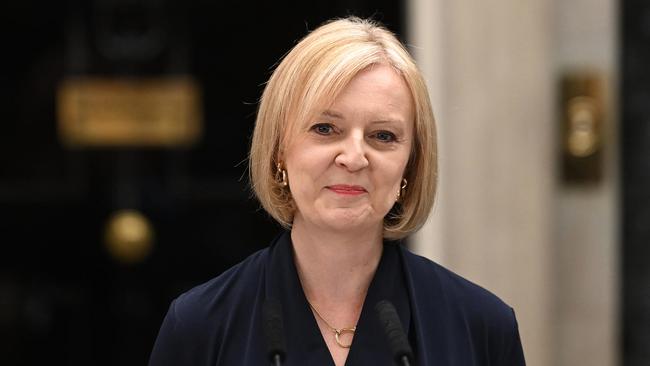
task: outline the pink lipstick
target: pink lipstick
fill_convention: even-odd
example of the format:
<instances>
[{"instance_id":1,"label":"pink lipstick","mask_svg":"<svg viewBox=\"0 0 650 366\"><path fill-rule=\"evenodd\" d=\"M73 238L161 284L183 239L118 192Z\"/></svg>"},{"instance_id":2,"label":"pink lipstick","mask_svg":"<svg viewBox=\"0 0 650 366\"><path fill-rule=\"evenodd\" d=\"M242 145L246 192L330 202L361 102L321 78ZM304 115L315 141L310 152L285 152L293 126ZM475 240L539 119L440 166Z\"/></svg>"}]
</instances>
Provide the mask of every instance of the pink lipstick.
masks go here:
<instances>
[{"instance_id":1,"label":"pink lipstick","mask_svg":"<svg viewBox=\"0 0 650 366\"><path fill-rule=\"evenodd\" d=\"M366 193L366 189L361 186L352 185L336 184L338 185L333 185L326 187L336 193L346 195L358 195Z\"/></svg>"}]
</instances>

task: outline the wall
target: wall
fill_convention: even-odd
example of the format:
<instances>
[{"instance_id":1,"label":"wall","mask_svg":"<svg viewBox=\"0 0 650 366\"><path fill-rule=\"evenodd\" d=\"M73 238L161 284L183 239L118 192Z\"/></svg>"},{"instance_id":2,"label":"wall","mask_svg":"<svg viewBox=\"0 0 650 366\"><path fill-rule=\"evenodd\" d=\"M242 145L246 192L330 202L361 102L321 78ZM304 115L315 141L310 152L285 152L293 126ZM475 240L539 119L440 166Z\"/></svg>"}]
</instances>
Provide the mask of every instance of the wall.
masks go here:
<instances>
[{"instance_id":1,"label":"wall","mask_svg":"<svg viewBox=\"0 0 650 366\"><path fill-rule=\"evenodd\" d=\"M609 123L605 181L590 190L566 188L559 180L557 154L557 85L562 69L579 65L588 65L604 70L610 87L614 85L615 16L612 0L584 1L529 1L503 0L486 3L464 1L412 0L409 4L409 43L428 80L439 128L440 170L438 202L430 221L413 241L416 250L494 292L516 309L528 365L614 365L616 358L616 209L615 128Z\"/></svg>"}]
</instances>

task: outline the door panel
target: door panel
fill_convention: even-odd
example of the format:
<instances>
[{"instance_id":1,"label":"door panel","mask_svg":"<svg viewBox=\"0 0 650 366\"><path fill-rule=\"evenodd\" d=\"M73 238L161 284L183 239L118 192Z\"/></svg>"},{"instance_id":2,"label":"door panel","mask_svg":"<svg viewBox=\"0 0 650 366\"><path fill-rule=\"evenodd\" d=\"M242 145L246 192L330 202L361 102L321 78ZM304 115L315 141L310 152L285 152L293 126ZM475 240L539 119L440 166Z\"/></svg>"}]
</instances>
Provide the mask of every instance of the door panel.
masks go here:
<instances>
[{"instance_id":1,"label":"door panel","mask_svg":"<svg viewBox=\"0 0 650 366\"><path fill-rule=\"evenodd\" d=\"M2 5L3 76L0 98L3 114L0 135L0 279L0 365L58 364L67 365L143 365L146 361L170 301L184 291L215 276L265 245L281 230L249 195L246 158L258 100L271 67L300 37L326 19L351 13L362 16L374 15L399 33L402 24L400 2L384 1L247 2L195 1L77 1L66 3L25 1ZM155 78L167 75L189 75L200 84L202 95L203 133L198 143L189 147L64 147L57 135L56 90L66 78L89 75L107 78ZM153 233L153 249L143 261L129 264L113 259L104 245L104 231L111 215L121 209L136 209L148 219ZM116 32L149 24L148 16L163 27L162 45L149 53L132 48L125 54L112 55L104 26ZM125 24L108 22L105 14L118 14Z\"/></svg>"},{"instance_id":2,"label":"door panel","mask_svg":"<svg viewBox=\"0 0 650 366\"><path fill-rule=\"evenodd\" d=\"M650 364L650 312L650 267L647 262L650 257L650 159L650 67L650 5L646 1L622 1L622 73L621 98L623 130L622 137L623 237L622 265L623 289L623 344L624 364L631 366Z\"/></svg>"}]
</instances>

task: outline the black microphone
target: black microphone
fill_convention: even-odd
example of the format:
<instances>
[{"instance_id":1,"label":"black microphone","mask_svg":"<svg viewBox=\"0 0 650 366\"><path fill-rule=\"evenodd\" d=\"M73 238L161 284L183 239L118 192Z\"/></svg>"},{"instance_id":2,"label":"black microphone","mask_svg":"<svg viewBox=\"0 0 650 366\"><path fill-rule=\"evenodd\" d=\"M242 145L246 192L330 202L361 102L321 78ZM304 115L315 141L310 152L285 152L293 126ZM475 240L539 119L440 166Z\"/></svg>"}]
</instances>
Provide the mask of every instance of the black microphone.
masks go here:
<instances>
[{"instance_id":1,"label":"black microphone","mask_svg":"<svg viewBox=\"0 0 650 366\"><path fill-rule=\"evenodd\" d=\"M267 298L263 305L263 322L264 332L267 344L267 355L272 366L280 366L284 360L286 355L286 351L282 313L282 308L280 302L273 298Z\"/></svg>"},{"instance_id":2,"label":"black microphone","mask_svg":"<svg viewBox=\"0 0 650 366\"><path fill-rule=\"evenodd\" d=\"M410 366L410 361L413 360L413 353L408 341L407 337L404 331L399 317L393 304L386 300L382 300L377 303L375 307L381 324L388 339L389 343L395 362L403 366Z\"/></svg>"}]
</instances>

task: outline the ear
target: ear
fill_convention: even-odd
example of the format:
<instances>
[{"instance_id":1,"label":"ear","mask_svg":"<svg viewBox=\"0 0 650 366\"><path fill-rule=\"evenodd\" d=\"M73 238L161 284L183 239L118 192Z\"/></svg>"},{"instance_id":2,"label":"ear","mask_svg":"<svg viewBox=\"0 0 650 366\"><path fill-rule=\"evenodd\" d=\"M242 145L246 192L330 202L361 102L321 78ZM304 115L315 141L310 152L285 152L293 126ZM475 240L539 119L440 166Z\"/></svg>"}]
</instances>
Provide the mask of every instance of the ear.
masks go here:
<instances>
[{"instance_id":1,"label":"ear","mask_svg":"<svg viewBox=\"0 0 650 366\"><path fill-rule=\"evenodd\" d=\"M285 156L284 152L280 151L279 150L276 154L274 161L274 165L281 164L283 167L285 163L284 156Z\"/></svg>"}]
</instances>

